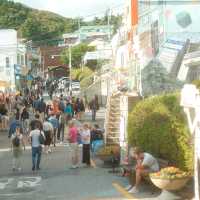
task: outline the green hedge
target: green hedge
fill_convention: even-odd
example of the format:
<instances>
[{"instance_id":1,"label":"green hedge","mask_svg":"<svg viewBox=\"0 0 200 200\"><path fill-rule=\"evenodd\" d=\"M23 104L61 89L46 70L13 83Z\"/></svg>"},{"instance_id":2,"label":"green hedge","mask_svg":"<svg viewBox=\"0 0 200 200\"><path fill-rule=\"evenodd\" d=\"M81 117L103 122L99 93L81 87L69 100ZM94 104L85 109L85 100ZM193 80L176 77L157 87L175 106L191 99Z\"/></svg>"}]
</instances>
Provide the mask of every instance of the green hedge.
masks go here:
<instances>
[{"instance_id":1,"label":"green hedge","mask_svg":"<svg viewBox=\"0 0 200 200\"><path fill-rule=\"evenodd\" d=\"M172 164L184 170L192 170L193 166L193 152L192 147L188 144L191 136L187 127L187 123L183 110L179 105L180 99L178 94L168 94L166 95L151 97L139 102L133 109L129 116L128 125L128 137L129 145L134 146L136 145L141 147L144 151L152 153L154 156L168 160Z\"/></svg>"}]
</instances>

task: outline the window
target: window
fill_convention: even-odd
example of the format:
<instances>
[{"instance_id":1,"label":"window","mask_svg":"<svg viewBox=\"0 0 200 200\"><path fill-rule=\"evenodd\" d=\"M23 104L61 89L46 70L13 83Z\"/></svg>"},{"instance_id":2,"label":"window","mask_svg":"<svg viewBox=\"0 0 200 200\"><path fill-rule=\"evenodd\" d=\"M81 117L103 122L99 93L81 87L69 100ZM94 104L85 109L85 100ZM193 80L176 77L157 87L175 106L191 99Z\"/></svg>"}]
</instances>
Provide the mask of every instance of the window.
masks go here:
<instances>
[{"instance_id":1,"label":"window","mask_svg":"<svg viewBox=\"0 0 200 200\"><path fill-rule=\"evenodd\" d=\"M6 75L9 76L10 76L10 70L6 70Z\"/></svg>"},{"instance_id":2,"label":"window","mask_svg":"<svg viewBox=\"0 0 200 200\"><path fill-rule=\"evenodd\" d=\"M140 1L139 4L139 15L141 15L150 8L150 1L148 0L146 1Z\"/></svg>"},{"instance_id":3,"label":"window","mask_svg":"<svg viewBox=\"0 0 200 200\"><path fill-rule=\"evenodd\" d=\"M20 56L21 55L17 54L17 63L19 66L20 62Z\"/></svg>"},{"instance_id":4,"label":"window","mask_svg":"<svg viewBox=\"0 0 200 200\"><path fill-rule=\"evenodd\" d=\"M6 68L9 68L10 66L10 62L9 57L6 57Z\"/></svg>"},{"instance_id":5,"label":"window","mask_svg":"<svg viewBox=\"0 0 200 200\"><path fill-rule=\"evenodd\" d=\"M24 65L24 55L21 55L21 65Z\"/></svg>"},{"instance_id":6,"label":"window","mask_svg":"<svg viewBox=\"0 0 200 200\"><path fill-rule=\"evenodd\" d=\"M3 72L4 70L4 66L0 66L0 72Z\"/></svg>"}]
</instances>

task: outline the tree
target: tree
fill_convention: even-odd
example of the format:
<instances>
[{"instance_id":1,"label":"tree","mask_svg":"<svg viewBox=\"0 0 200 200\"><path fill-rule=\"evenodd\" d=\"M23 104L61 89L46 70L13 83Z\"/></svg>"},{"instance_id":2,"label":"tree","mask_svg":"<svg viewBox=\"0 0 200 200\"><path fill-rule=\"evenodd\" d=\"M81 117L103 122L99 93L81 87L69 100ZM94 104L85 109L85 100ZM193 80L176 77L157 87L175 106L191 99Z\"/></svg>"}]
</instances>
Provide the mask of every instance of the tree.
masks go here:
<instances>
[{"instance_id":1,"label":"tree","mask_svg":"<svg viewBox=\"0 0 200 200\"><path fill-rule=\"evenodd\" d=\"M81 65L83 57L87 51L93 51L94 49L94 47L91 47L89 46L85 43L79 43L81 44L71 47L71 55L72 67L78 68ZM69 49L65 49L61 54L61 60L63 63L64 64L68 64L69 62Z\"/></svg>"},{"instance_id":2,"label":"tree","mask_svg":"<svg viewBox=\"0 0 200 200\"><path fill-rule=\"evenodd\" d=\"M167 71L160 62L159 60L153 59L142 71L142 83L143 95L146 96L158 94L166 92L175 91L173 90L180 89L182 85L182 84L180 81L172 79Z\"/></svg>"}]
</instances>

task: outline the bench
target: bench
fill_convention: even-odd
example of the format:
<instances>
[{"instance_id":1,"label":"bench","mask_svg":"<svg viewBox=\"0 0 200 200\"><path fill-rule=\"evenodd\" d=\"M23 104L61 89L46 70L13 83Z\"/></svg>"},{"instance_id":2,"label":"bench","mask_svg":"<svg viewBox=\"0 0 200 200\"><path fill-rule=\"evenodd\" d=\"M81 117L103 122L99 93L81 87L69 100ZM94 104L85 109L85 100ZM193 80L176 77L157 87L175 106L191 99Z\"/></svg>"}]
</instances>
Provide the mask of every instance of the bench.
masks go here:
<instances>
[{"instance_id":1,"label":"bench","mask_svg":"<svg viewBox=\"0 0 200 200\"><path fill-rule=\"evenodd\" d=\"M135 170L133 168L134 165L126 164L128 165L123 165L122 168L122 176L127 176L129 179L130 184L134 185L135 175ZM157 158L157 159L159 166L160 169L164 168L168 166L169 166L169 161L167 161L163 159ZM143 177L144 181L149 182L151 182L149 175L145 177Z\"/></svg>"}]
</instances>

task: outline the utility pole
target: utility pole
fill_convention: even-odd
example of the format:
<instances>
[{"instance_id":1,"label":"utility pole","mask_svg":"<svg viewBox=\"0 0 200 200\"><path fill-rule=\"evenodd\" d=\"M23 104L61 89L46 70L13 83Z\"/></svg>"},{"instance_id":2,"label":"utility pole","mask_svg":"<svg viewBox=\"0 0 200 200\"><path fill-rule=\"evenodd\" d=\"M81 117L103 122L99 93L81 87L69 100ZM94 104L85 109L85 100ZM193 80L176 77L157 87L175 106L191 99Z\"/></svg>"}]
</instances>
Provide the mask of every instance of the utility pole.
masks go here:
<instances>
[{"instance_id":1,"label":"utility pole","mask_svg":"<svg viewBox=\"0 0 200 200\"><path fill-rule=\"evenodd\" d=\"M68 48L69 52L69 75L70 83L69 88L70 86L70 94L72 97L72 78L71 71L72 67L71 58L72 60L71 55L71 45L69 45L69 50Z\"/></svg>"},{"instance_id":2,"label":"utility pole","mask_svg":"<svg viewBox=\"0 0 200 200\"><path fill-rule=\"evenodd\" d=\"M107 18L107 25L109 29L108 38L110 42L111 36L111 32L110 21L111 15L110 17L111 13L111 9L109 8L108 7Z\"/></svg>"},{"instance_id":3,"label":"utility pole","mask_svg":"<svg viewBox=\"0 0 200 200\"><path fill-rule=\"evenodd\" d=\"M45 56L43 56L43 80L45 77Z\"/></svg>"},{"instance_id":4,"label":"utility pole","mask_svg":"<svg viewBox=\"0 0 200 200\"><path fill-rule=\"evenodd\" d=\"M78 24L79 38L79 44L81 40L81 31L80 33L81 29L80 31L81 27L81 22L80 21L81 19L79 15L78 20Z\"/></svg>"}]
</instances>

